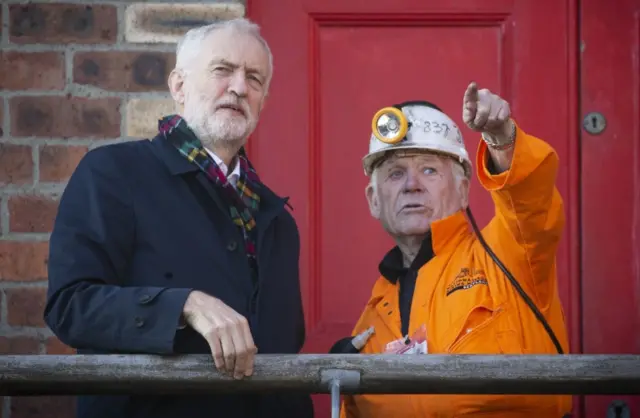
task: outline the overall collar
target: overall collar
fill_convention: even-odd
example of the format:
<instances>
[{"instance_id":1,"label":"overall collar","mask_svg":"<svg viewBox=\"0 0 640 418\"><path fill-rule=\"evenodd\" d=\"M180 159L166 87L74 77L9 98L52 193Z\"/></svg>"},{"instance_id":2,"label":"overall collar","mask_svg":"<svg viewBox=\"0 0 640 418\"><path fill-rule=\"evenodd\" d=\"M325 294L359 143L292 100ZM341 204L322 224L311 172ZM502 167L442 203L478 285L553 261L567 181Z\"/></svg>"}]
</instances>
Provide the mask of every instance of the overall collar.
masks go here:
<instances>
[{"instance_id":1,"label":"overall collar","mask_svg":"<svg viewBox=\"0 0 640 418\"><path fill-rule=\"evenodd\" d=\"M463 210L461 210L450 216L432 223L431 227L421 245L419 252L409 268L404 267L402 254L400 250L397 246L390 250L384 257L378 266L380 274L393 284L409 270L417 271L435 256L445 254L452 251L467 237L472 233Z\"/></svg>"}]
</instances>

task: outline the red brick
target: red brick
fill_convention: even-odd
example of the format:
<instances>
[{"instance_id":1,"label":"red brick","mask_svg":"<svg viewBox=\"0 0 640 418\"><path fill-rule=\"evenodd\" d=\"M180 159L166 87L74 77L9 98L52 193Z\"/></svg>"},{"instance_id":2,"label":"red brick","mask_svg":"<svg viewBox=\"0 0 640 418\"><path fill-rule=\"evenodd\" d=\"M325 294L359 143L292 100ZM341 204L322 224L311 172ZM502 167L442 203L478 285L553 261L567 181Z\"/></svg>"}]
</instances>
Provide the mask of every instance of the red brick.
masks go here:
<instances>
[{"instance_id":1,"label":"red brick","mask_svg":"<svg viewBox=\"0 0 640 418\"><path fill-rule=\"evenodd\" d=\"M0 79L0 89L9 90L29 90L33 89L48 90L60 90L64 88L65 82L65 73L64 54L60 52L36 52L32 53L13 51L0 51L0 74L4 74Z\"/></svg>"},{"instance_id":2,"label":"red brick","mask_svg":"<svg viewBox=\"0 0 640 418\"><path fill-rule=\"evenodd\" d=\"M10 41L19 44L35 43L58 44L78 43L83 44L114 44L117 38L117 14L115 6L105 5L86 5L65 3L51 4L30 3L26 4L9 4L9 25Z\"/></svg>"},{"instance_id":3,"label":"red brick","mask_svg":"<svg viewBox=\"0 0 640 418\"><path fill-rule=\"evenodd\" d=\"M93 85L109 91L137 92L156 91L168 91L167 80L169 74L175 65L175 54L171 53L151 52L135 52L109 51L107 52L88 52L78 53L74 56L73 71L73 78L75 83Z\"/></svg>"},{"instance_id":4,"label":"red brick","mask_svg":"<svg viewBox=\"0 0 640 418\"><path fill-rule=\"evenodd\" d=\"M7 323L11 326L18 326L41 327L47 326L44 322L43 315L46 299L46 288L36 287L24 287L20 288L9 288L5 289L7 304Z\"/></svg>"},{"instance_id":5,"label":"red brick","mask_svg":"<svg viewBox=\"0 0 640 418\"><path fill-rule=\"evenodd\" d=\"M38 354L40 344L38 340L34 338L28 337L10 337L0 336L0 354L4 355L13 354Z\"/></svg>"},{"instance_id":6,"label":"red brick","mask_svg":"<svg viewBox=\"0 0 640 418\"><path fill-rule=\"evenodd\" d=\"M53 355L60 355L75 354L76 352L74 349L64 344L56 337L50 337L46 342L46 353Z\"/></svg>"},{"instance_id":7,"label":"red brick","mask_svg":"<svg viewBox=\"0 0 640 418\"><path fill-rule=\"evenodd\" d=\"M49 252L48 242L24 242L4 240L0 242L0 280L5 281L39 281L46 280L47 276L48 250Z\"/></svg>"},{"instance_id":8,"label":"red brick","mask_svg":"<svg viewBox=\"0 0 640 418\"><path fill-rule=\"evenodd\" d=\"M11 135L16 136L65 137L81 137L116 138L120 136L121 128L121 116L120 112L121 98L104 98L94 99L65 96L48 96L38 97L24 96L11 98L9 102L11 118Z\"/></svg>"},{"instance_id":9,"label":"red brick","mask_svg":"<svg viewBox=\"0 0 640 418\"><path fill-rule=\"evenodd\" d=\"M32 150L30 146L6 144L0 143L0 184L24 184L33 182L33 166Z\"/></svg>"},{"instance_id":10,"label":"red brick","mask_svg":"<svg viewBox=\"0 0 640 418\"><path fill-rule=\"evenodd\" d=\"M82 158L88 151L88 147L76 146L71 146L45 145L40 148L39 162L40 166L40 182L63 182L68 180Z\"/></svg>"},{"instance_id":11,"label":"red brick","mask_svg":"<svg viewBox=\"0 0 640 418\"><path fill-rule=\"evenodd\" d=\"M70 396L31 396L19 397L15 396L11 398L10 418L70 418L75 417L75 398Z\"/></svg>"},{"instance_id":12,"label":"red brick","mask_svg":"<svg viewBox=\"0 0 640 418\"><path fill-rule=\"evenodd\" d=\"M41 233L47 233L52 231L54 220L57 212L58 204L58 199L53 198L46 196L33 196L19 195L10 197L8 201L9 219L9 231L19 233L30 233L34 232Z\"/></svg>"}]
</instances>

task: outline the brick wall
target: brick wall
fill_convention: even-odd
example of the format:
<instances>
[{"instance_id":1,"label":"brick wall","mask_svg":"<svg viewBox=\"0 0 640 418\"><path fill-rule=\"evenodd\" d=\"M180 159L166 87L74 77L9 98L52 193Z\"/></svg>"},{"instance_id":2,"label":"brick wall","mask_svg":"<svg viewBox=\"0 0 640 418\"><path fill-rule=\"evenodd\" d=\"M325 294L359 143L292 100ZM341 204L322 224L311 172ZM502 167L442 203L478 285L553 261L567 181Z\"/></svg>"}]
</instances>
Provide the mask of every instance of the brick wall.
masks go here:
<instances>
[{"instance_id":1,"label":"brick wall","mask_svg":"<svg viewBox=\"0 0 640 418\"><path fill-rule=\"evenodd\" d=\"M62 354L73 352L59 342L45 326L42 317L46 289L48 241L60 194L78 161L89 149L113 142L135 140L153 135L158 117L173 109L167 93L167 77L175 62L174 51L176 38L193 25L244 15L244 6L241 2L171 3L132 3L124 0L101 3L91 0L73 3L51 2L22 2L2 0L0 7L1 36L0 41L0 354ZM73 416L73 399L65 397L0 397L0 409L2 418L60 418Z\"/></svg>"}]
</instances>

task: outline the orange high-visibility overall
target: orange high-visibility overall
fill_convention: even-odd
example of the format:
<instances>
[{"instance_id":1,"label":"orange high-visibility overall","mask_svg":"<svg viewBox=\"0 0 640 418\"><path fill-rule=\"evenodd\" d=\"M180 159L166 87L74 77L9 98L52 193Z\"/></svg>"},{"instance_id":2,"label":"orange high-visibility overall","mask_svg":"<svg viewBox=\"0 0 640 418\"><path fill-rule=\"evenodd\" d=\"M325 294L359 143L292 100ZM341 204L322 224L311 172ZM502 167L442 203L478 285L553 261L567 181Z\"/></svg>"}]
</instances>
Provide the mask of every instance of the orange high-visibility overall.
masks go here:
<instances>
[{"instance_id":1,"label":"orange high-visibility overall","mask_svg":"<svg viewBox=\"0 0 640 418\"><path fill-rule=\"evenodd\" d=\"M428 353L436 354L557 354L555 347L543 327L507 278L482 247L462 211L432 224L433 258L420 268L416 282L409 322L409 336L424 324L427 331ZM484 142L480 140L476 160L476 171L482 186L490 192L495 206L495 216L481 232L487 243L532 299L545 317L562 345L564 352L568 352L568 339L563 311L558 293L556 270L556 252L565 221L562 199L555 186L559 158L551 146L517 127L514 154L510 170L494 176L487 169L488 149ZM341 418L443 417L558 418L571 411L571 396L539 395L364 395L344 396ZM354 336L371 326L375 326L375 333L360 352L364 354L381 354L387 343L402 337L399 309L399 285L381 276L374 285L371 297L353 331Z\"/></svg>"}]
</instances>

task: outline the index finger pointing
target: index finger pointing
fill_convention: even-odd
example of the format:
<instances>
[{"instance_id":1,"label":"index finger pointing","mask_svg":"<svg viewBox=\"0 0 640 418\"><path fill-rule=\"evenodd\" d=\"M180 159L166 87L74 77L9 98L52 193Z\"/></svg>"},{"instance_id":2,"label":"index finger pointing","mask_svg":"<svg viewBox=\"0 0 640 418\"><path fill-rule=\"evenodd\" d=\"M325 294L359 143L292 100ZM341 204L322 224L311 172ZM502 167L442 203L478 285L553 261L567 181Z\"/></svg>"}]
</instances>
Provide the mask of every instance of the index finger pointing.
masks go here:
<instances>
[{"instance_id":1,"label":"index finger pointing","mask_svg":"<svg viewBox=\"0 0 640 418\"><path fill-rule=\"evenodd\" d=\"M465 92L464 97L464 104L466 105L468 104L477 102L479 100L478 95L478 90L477 86L475 82L471 82L468 86Z\"/></svg>"}]
</instances>

